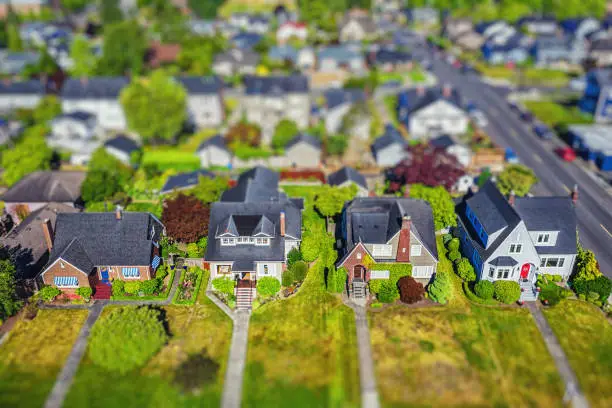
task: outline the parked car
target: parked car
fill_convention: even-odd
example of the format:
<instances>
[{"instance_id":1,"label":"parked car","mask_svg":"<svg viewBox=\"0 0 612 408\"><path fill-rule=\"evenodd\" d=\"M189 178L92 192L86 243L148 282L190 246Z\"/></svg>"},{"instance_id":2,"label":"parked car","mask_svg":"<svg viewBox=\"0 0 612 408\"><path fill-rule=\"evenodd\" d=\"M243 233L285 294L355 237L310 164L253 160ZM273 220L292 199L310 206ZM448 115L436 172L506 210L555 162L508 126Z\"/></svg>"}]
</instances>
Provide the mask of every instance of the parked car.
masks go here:
<instances>
[{"instance_id":1,"label":"parked car","mask_svg":"<svg viewBox=\"0 0 612 408\"><path fill-rule=\"evenodd\" d=\"M542 123L537 123L533 125L533 130L536 135L542 139L546 140L550 140L554 137L554 133L549 127Z\"/></svg>"},{"instance_id":2,"label":"parked car","mask_svg":"<svg viewBox=\"0 0 612 408\"><path fill-rule=\"evenodd\" d=\"M532 122L534 118L533 114L529 111L525 109L523 110L522 110L520 114L520 118L524 121L528 123L530 123Z\"/></svg>"},{"instance_id":3,"label":"parked car","mask_svg":"<svg viewBox=\"0 0 612 408\"><path fill-rule=\"evenodd\" d=\"M506 148L505 151L505 161L511 164L515 164L519 162L518 157L514 151L510 148Z\"/></svg>"},{"instance_id":4,"label":"parked car","mask_svg":"<svg viewBox=\"0 0 612 408\"><path fill-rule=\"evenodd\" d=\"M556 149L555 148L555 153L562 159L565 161L570 162L574 161L576 158L576 152L570 147L560 147Z\"/></svg>"}]
</instances>

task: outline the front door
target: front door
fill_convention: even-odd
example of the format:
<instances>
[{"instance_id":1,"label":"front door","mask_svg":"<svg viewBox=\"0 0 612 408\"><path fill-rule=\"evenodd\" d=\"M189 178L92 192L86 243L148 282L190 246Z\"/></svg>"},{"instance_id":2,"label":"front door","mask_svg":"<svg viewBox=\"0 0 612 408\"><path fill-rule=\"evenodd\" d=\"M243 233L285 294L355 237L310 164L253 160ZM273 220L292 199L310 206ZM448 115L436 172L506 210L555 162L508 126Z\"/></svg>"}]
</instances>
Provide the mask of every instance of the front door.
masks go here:
<instances>
[{"instance_id":1,"label":"front door","mask_svg":"<svg viewBox=\"0 0 612 408\"><path fill-rule=\"evenodd\" d=\"M358 265L354 267L354 273L353 278L356 280L363 280L364 278L364 267L360 265Z\"/></svg>"},{"instance_id":2,"label":"front door","mask_svg":"<svg viewBox=\"0 0 612 408\"><path fill-rule=\"evenodd\" d=\"M107 268L101 270L101 278L103 282L107 282L109 279L109 272Z\"/></svg>"},{"instance_id":3,"label":"front door","mask_svg":"<svg viewBox=\"0 0 612 408\"><path fill-rule=\"evenodd\" d=\"M527 280L528 278L531 267L531 265L527 263L525 264L523 264L521 268L520 277L523 280Z\"/></svg>"}]
</instances>

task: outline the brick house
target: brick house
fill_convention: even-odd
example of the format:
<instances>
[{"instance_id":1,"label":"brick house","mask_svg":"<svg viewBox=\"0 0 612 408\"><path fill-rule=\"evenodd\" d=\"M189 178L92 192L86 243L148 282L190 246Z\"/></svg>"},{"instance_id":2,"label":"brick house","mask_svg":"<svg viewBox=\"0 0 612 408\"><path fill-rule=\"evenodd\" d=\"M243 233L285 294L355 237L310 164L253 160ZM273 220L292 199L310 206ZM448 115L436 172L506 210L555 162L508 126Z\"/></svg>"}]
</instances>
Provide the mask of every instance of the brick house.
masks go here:
<instances>
[{"instance_id":1,"label":"brick house","mask_svg":"<svg viewBox=\"0 0 612 408\"><path fill-rule=\"evenodd\" d=\"M142 281L155 278L155 273L161 261L160 255L159 240L166 233L162 223L150 213L138 212L124 212L118 209L113 213L62 213L57 216L54 233L50 223L46 223L42 231L51 250L48 263L39 276L42 283L56 287L69 295L74 294L79 287L90 287L96 290L116 279L125 281L136 280Z\"/></svg>"}]
</instances>

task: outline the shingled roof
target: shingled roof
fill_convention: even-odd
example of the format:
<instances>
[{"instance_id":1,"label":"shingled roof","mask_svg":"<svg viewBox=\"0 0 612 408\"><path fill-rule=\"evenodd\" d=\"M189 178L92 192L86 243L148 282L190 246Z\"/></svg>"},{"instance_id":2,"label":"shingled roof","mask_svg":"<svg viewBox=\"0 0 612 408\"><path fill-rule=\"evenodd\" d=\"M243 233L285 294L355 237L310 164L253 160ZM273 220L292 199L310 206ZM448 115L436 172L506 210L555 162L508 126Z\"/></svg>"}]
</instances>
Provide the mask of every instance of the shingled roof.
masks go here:
<instances>
[{"instance_id":1,"label":"shingled roof","mask_svg":"<svg viewBox=\"0 0 612 408\"><path fill-rule=\"evenodd\" d=\"M200 177L206 177L213 178L215 177L214 173L203 169L191 172L180 173L172 176L169 176L166 182L160 191L160 194L166 194L175 191L187 189L197 186Z\"/></svg>"},{"instance_id":2,"label":"shingled roof","mask_svg":"<svg viewBox=\"0 0 612 408\"><path fill-rule=\"evenodd\" d=\"M17 203L47 202L74 203L80 198L81 192L81 186L86 176L86 172L66 171L37 171L26 176L14 185L0 197L1 201Z\"/></svg>"},{"instance_id":3,"label":"shingled roof","mask_svg":"<svg viewBox=\"0 0 612 408\"><path fill-rule=\"evenodd\" d=\"M346 167L346 166L335 172L328 175L328 184L334 186L338 186L348 181L350 181L367 190L367 183L365 177L360 173L356 170L350 167Z\"/></svg>"},{"instance_id":4,"label":"shingled roof","mask_svg":"<svg viewBox=\"0 0 612 408\"><path fill-rule=\"evenodd\" d=\"M123 88L129 84L129 80L124 77L91 77L86 79L72 78L68 79L64 84L61 91L61 99L112 99L114 100L118 98Z\"/></svg>"},{"instance_id":5,"label":"shingled roof","mask_svg":"<svg viewBox=\"0 0 612 408\"><path fill-rule=\"evenodd\" d=\"M243 82L245 87L245 93L248 95L280 95L294 93L308 93L309 89L309 85L308 78L303 75L296 75L278 76L269 76L265 77L261 76L248 75L243 78Z\"/></svg>"}]
</instances>

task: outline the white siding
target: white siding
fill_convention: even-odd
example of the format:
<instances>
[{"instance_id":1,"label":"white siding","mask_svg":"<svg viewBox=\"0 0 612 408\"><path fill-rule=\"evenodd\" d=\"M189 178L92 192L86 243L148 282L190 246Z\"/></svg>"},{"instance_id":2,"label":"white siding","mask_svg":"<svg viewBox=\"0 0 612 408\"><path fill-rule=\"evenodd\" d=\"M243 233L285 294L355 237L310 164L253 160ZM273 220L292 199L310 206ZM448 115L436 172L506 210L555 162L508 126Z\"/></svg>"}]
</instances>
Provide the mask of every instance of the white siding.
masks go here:
<instances>
[{"instance_id":1,"label":"white siding","mask_svg":"<svg viewBox=\"0 0 612 408\"><path fill-rule=\"evenodd\" d=\"M264 277L274 277L281 281L282 271L282 263L266 262L259 262L256 267L257 275L257 279L260 279ZM267 268L267 274L266 271L266 266Z\"/></svg>"}]
</instances>

